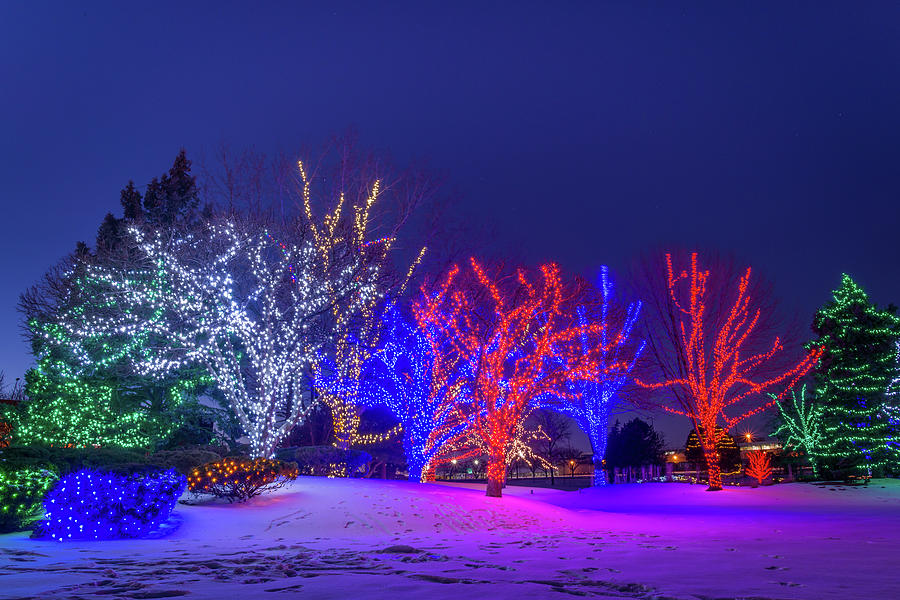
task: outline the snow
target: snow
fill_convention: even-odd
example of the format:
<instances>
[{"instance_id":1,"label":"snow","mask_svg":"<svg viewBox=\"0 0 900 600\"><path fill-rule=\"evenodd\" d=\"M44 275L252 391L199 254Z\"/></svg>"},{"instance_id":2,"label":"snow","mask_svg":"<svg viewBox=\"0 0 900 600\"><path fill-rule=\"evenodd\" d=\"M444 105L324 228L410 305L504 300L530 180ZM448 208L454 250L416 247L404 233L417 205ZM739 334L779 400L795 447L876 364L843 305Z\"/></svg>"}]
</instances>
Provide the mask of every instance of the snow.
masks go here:
<instances>
[{"instance_id":1,"label":"snow","mask_svg":"<svg viewBox=\"0 0 900 600\"><path fill-rule=\"evenodd\" d=\"M558 597L559 592L598 598L781 599L900 598L900 480L877 480L865 488L791 484L708 493L702 486L674 483L619 485L575 492L508 486L502 499L484 497L483 486L313 478L306 477L273 495L243 505L211 504L177 506L180 527L168 537L144 540L57 543L30 539L23 533L0 536L0 598L254 598L261 597L454 599L483 596L492 600Z\"/></svg>"}]
</instances>

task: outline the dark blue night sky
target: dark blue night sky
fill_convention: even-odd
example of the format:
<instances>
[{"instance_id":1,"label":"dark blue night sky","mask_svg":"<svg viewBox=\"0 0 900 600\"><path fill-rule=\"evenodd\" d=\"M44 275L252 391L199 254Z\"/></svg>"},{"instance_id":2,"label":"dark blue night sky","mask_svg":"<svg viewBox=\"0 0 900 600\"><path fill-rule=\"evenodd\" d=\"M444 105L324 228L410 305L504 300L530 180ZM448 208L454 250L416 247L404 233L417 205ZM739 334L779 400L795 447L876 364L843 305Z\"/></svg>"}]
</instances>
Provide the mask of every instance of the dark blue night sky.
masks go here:
<instances>
[{"instance_id":1,"label":"dark blue night sky","mask_svg":"<svg viewBox=\"0 0 900 600\"><path fill-rule=\"evenodd\" d=\"M14 311L18 295L80 240L92 241L105 212L118 209L118 192L130 178L142 185L169 167L180 146L195 160L221 143L271 152L318 144L353 126L365 147L388 150L401 162L419 158L446 174L464 212L496 224L499 245L528 260L555 259L570 271L588 272L602 262L620 268L641 250L668 245L714 247L737 255L775 282L775 291L804 324L837 286L842 270L851 273L879 304L900 303L900 250L900 3L733 3L696 5L615 3L491 3L329 3L328 10L286 2L251 8L250 3L0 2L0 200L2 207L0 321L0 366L10 379L21 375L31 361Z\"/></svg>"}]
</instances>

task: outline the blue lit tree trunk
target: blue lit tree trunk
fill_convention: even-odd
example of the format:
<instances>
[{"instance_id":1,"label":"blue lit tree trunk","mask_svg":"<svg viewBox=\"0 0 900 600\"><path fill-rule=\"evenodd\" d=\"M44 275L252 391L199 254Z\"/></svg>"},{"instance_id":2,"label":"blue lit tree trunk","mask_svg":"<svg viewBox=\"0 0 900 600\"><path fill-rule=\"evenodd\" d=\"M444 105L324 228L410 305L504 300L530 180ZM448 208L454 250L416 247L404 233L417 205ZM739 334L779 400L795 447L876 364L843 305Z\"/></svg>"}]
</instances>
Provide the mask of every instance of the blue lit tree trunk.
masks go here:
<instances>
[{"instance_id":1,"label":"blue lit tree trunk","mask_svg":"<svg viewBox=\"0 0 900 600\"><path fill-rule=\"evenodd\" d=\"M631 303L623 310L612 303L614 288L608 269L604 264L600 271L599 285L601 296L597 313L591 315L583 305L577 309L577 317L581 331L580 351L585 354L597 352L599 346L601 376L572 380L568 385L569 401L560 402L547 398L539 400L539 404L553 408L573 418L588 437L592 447L593 476L591 485L600 486L608 484L603 462L607 447L609 418L620 402L619 391L631 378L631 373L645 346L645 341L631 341L631 335L640 313L641 305L639 301ZM587 332L592 319L599 322L602 328L599 336L589 336Z\"/></svg>"}]
</instances>

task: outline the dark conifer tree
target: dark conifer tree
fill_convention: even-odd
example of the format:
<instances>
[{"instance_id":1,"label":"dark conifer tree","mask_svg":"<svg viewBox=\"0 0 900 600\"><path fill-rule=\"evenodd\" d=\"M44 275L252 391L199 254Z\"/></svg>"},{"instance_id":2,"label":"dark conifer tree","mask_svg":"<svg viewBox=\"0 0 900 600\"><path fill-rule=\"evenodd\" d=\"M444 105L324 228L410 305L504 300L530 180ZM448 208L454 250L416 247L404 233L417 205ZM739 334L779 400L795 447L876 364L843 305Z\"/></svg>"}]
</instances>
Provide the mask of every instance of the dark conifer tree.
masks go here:
<instances>
[{"instance_id":1,"label":"dark conifer tree","mask_svg":"<svg viewBox=\"0 0 900 600\"><path fill-rule=\"evenodd\" d=\"M129 181L127 186L121 191L120 198L120 202L123 208L124 214L124 219L131 222L140 221L143 215L142 197L140 193L135 187L133 181Z\"/></svg>"}]
</instances>

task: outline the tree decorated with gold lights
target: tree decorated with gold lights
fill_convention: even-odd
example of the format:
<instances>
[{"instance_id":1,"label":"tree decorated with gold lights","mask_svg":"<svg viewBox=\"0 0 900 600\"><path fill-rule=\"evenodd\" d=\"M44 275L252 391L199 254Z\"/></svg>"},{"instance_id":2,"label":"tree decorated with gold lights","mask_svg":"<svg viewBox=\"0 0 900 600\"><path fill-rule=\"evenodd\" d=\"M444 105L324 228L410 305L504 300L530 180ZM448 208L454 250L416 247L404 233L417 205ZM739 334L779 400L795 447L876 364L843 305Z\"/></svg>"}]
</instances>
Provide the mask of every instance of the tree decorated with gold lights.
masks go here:
<instances>
[{"instance_id":1,"label":"tree decorated with gold lights","mask_svg":"<svg viewBox=\"0 0 900 600\"><path fill-rule=\"evenodd\" d=\"M350 312L368 304L375 292L370 271L354 253L346 251L342 261L331 269L322 268L320 256L311 240L299 236L295 243L278 242L258 225L227 222L209 224L205 230L181 236L166 229L148 233L133 227L128 230L143 261L142 269L121 270L106 266L86 265L86 275L104 286L108 310L87 315L62 311L54 324L65 333L67 349L86 364L91 363L87 348L98 339L141 340L145 351L131 359L135 369L142 374L161 377L188 365L202 365L226 400L249 438L252 457L270 457L279 443L304 416L311 405L308 375L314 361L329 337L327 316L335 299L348 303Z\"/></svg>"},{"instance_id":2,"label":"tree decorated with gold lights","mask_svg":"<svg viewBox=\"0 0 900 600\"><path fill-rule=\"evenodd\" d=\"M667 361L667 368L661 370L668 376L662 381L641 384L651 389L673 389L677 405L663 403L664 411L689 417L698 435L709 471L709 491L722 490L722 482L718 451L721 432L732 428L745 419L774 405L792 386L815 366L823 350L815 345L802 360L789 366L778 364L785 347L777 335L769 345L764 343L765 330L761 328L762 306L751 292L749 267L736 278L734 291L729 294L727 278L718 282L715 276L724 274L701 268L698 253L691 253L689 268L678 271L674 266L671 254L666 254L665 300L657 297L658 319L670 335L667 357L655 352L658 359ZM774 390L778 393L772 398L768 394Z\"/></svg>"},{"instance_id":3,"label":"tree decorated with gold lights","mask_svg":"<svg viewBox=\"0 0 900 600\"><path fill-rule=\"evenodd\" d=\"M368 267L367 279L372 290L362 300L346 296L340 288L328 285L322 290L328 298L331 341L328 348L329 368L336 380L342 381L342 393L336 393L327 386L318 389L318 397L331 411L335 444L346 451L354 443L379 442L385 436L374 435L360 436L358 432L362 405L356 401L360 396L359 384L362 368L377 345L380 331L380 302L388 291L402 293L425 249L421 250L400 282L393 277L392 248L395 244L399 221L395 223L386 236L374 237L373 217L382 195L382 182L378 178L365 186L346 181L348 166L342 161L339 167L341 186L334 191L333 206L326 211L320 222L315 214L314 179L302 161L297 163L302 186L301 195L304 218L310 233L311 247L316 254L315 267L321 271L317 274L327 283L336 260L344 260L342 249L357 254L358 259Z\"/></svg>"},{"instance_id":4,"label":"tree decorated with gold lights","mask_svg":"<svg viewBox=\"0 0 900 600\"><path fill-rule=\"evenodd\" d=\"M895 376L897 343L900 338L900 320L893 310L880 310L872 303L863 289L844 273L840 286L834 293L834 299L816 313L812 329L820 336L815 342L825 349L820 368L815 372L817 401L821 406L822 440L817 455L823 469L832 476L869 475L879 473L895 464L900 436L896 427L891 424L888 396L891 380Z\"/></svg>"},{"instance_id":5,"label":"tree decorated with gold lights","mask_svg":"<svg viewBox=\"0 0 900 600\"><path fill-rule=\"evenodd\" d=\"M535 282L523 268L505 277L491 275L477 260L471 259L467 270L455 267L435 286L423 288L420 298L413 304L413 313L421 331L425 333L434 355L441 356L460 377L467 393L467 434L487 453L487 495L499 497L506 478L507 468L516 453L527 445L520 439L525 432L523 424L541 397L543 405L567 401L572 397L566 385L569 380L596 378L602 375L596 354L579 352L582 330L575 324L571 312L578 294L564 286L557 265L543 265ZM600 324L590 323L586 333L593 339L600 333Z\"/></svg>"}]
</instances>

